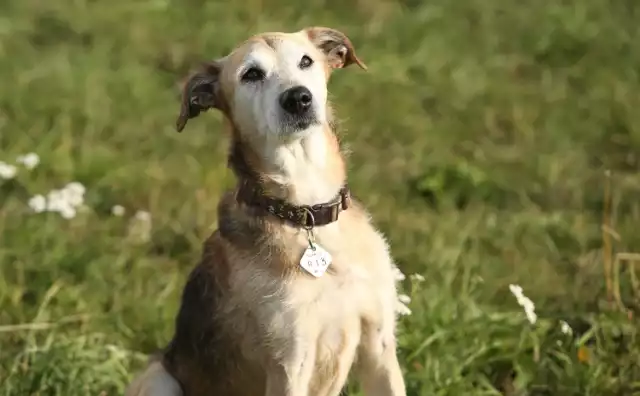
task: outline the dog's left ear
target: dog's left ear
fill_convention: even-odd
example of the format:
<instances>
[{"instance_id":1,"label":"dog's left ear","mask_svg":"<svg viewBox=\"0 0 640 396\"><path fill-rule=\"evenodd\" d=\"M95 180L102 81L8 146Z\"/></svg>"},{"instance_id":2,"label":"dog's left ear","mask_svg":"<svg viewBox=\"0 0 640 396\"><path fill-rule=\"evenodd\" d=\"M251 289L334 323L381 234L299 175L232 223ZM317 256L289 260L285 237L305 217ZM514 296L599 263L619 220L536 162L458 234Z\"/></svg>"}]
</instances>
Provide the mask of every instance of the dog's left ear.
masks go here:
<instances>
[{"instance_id":1,"label":"dog's left ear","mask_svg":"<svg viewBox=\"0 0 640 396\"><path fill-rule=\"evenodd\" d=\"M188 120L196 117L202 112L212 108L223 109L223 100L219 84L219 77L221 70L221 65L218 61L203 63L200 69L187 78L183 87L180 112L176 122L176 128L178 132L181 132L187 124Z\"/></svg>"},{"instance_id":2,"label":"dog's left ear","mask_svg":"<svg viewBox=\"0 0 640 396\"><path fill-rule=\"evenodd\" d=\"M304 30L313 44L323 52L327 57L329 64L332 68L344 68L354 63L364 70L368 68L356 55L355 50L349 38L343 33L335 29L324 27L309 27Z\"/></svg>"}]
</instances>

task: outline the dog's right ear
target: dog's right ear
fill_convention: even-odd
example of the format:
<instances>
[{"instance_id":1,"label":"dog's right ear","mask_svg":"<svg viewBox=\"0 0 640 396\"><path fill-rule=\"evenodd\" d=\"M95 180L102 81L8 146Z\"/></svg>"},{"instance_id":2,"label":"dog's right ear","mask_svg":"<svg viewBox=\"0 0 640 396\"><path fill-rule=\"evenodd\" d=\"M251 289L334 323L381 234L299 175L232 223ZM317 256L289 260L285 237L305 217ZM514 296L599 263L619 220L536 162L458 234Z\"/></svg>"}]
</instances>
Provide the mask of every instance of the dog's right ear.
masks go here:
<instances>
[{"instance_id":1,"label":"dog's right ear","mask_svg":"<svg viewBox=\"0 0 640 396\"><path fill-rule=\"evenodd\" d=\"M221 95L219 80L221 69L221 64L217 61L204 63L200 70L188 77L184 85L182 93L182 100L180 112L176 122L176 128L178 132L182 131L186 125L189 119L197 117L202 111L206 111L212 108L222 109L223 99Z\"/></svg>"}]
</instances>

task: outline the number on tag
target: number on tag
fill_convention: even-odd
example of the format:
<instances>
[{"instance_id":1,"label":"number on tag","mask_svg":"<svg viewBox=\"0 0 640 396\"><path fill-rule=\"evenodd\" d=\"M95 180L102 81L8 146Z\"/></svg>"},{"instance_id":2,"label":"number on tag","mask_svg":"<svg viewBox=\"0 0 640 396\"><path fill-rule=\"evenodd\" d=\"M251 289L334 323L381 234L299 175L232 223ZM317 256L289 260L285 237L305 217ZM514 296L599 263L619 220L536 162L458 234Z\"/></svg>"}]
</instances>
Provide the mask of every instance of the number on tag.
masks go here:
<instances>
[{"instance_id":1,"label":"number on tag","mask_svg":"<svg viewBox=\"0 0 640 396\"><path fill-rule=\"evenodd\" d=\"M315 277L320 277L324 274L331 263L332 258L330 254L320 246L314 243L306 249L300 261L300 266Z\"/></svg>"}]
</instances>

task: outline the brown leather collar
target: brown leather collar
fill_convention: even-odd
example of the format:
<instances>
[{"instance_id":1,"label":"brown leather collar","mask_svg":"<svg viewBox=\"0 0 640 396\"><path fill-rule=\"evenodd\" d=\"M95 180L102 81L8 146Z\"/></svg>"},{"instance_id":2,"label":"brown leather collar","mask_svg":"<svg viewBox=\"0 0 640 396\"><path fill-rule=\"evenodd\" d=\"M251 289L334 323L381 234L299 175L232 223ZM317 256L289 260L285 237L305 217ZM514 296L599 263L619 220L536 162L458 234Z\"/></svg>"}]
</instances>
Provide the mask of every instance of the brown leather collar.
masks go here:
<instances>
[{"instance_id":1,"label":"brown leather collar","mask_svg":"<svg viewBox=\"0 0 640 396\"><path fill-rule=\"evenodd\" d=\"M350 190L346 185L340 190L338 195L332 201L325 203L311 206L307 205L296 206L289 203L284 200L270 197L264 195L261 188L254 182L248 180L244 180L239 187L236 197L237 201L246 205L262 209L264 212L277 217L293 225L307 229L311 229L315 226L321 226L329 224L336 221L340 213L348 208L351 203Z\"/></svg>"}]
</instances>

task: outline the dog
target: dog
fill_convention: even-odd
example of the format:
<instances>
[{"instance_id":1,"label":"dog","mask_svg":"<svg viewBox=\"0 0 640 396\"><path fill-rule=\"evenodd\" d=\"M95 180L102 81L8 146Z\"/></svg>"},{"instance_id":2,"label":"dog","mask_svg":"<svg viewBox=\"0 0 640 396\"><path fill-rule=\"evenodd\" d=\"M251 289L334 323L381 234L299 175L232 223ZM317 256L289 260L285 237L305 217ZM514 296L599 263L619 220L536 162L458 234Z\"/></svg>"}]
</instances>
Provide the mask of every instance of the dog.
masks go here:
<instances>
[{"instance_id":1,"label":"dog","mask_svg":"<svg viewBox=\"0 0 640 396\"><path fill-rule=\"evenodd\" d=\"M406 396L405 384L396 351L396 297L395 269L385 237L372 225L368 212L348 191L345 160L336 133L326 85L332 72L355 64L366 70L347 35L327 27L311 27L292 33L265 33L253 36L223 58L207 62L184 83L181 107L176 126L180 133L189 120L212 108L221 111L230 131L229 165L238 180L237 186L222 197L218 206L218 229L205 241L201 262L191 273L184 289L172 341L129 386L126 396L339 396L353 367L366 396Z\"/></svg>"}]
</instances>

